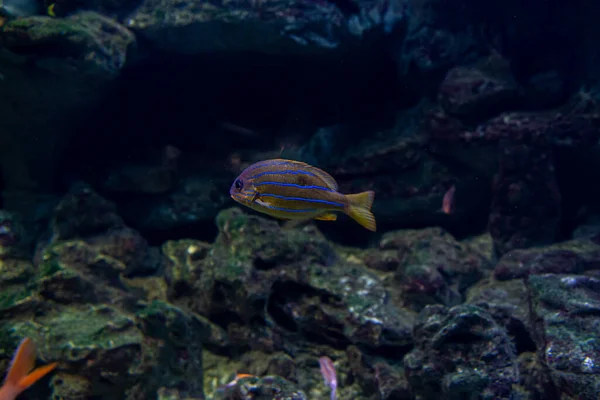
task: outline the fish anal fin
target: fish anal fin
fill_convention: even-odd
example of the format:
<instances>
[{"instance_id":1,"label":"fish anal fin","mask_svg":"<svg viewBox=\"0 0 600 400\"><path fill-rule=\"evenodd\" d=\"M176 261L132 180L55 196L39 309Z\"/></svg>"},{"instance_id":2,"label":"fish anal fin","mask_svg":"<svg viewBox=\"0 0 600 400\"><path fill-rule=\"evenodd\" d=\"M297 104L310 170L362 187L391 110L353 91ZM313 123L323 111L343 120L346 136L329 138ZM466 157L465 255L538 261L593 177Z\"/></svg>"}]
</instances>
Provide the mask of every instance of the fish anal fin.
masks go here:
<instances>
[{"instance_id":1,"label":"fish anal fin","mask_svg":"<svg viewBox=\"0 0 600 400\"><path fill-rule=\"evenodd\" d=\"M18 381L18 387L22 390L26 389L46 375L53 370L54 370L58 363L52 363L47 365L37 368L33 371Z\"/></svg>"},{"instance_id":2,"label":"fish anal fin","mask_svg":"<svg viewBox=\"0 0 600 400\"><path fill-rule=\"evenodd\" d=\"M337 215L332 213L328 213L330 214L326 214L320 215L314 218L314 219L318 220L329 221L336 221L337 219Z\"/></svg>"}]
</instances>

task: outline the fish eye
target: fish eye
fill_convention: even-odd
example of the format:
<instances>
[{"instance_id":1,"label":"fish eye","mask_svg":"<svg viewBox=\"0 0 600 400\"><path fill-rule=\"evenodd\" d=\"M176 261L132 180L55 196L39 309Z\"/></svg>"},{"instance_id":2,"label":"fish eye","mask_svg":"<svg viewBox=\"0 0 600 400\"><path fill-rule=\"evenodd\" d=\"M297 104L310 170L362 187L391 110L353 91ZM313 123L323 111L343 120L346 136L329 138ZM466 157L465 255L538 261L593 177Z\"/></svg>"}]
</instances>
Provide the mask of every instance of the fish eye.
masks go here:
<instances>
[{"instance_id":1,"label":"fish eye","mask_svg":"<svg viewBox=\"0 0 600 400\"><path fill-rule=\"evenodd\" d=\"M238 178L235 182L235 188L238 190L242 190L243 186L243 181L239 179Z\"/></svg>"}]
</instances>

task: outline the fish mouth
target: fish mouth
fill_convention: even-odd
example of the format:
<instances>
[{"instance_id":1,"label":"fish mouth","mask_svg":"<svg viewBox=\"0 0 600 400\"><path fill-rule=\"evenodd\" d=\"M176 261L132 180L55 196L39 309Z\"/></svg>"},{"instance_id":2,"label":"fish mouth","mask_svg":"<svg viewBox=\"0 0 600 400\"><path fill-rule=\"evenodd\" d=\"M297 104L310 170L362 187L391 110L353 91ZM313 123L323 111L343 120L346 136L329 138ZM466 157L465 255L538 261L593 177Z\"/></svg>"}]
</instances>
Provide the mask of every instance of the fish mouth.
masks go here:
<instances>
[{"instance_id":1,"label":"fish mouth","mask_svg":"<svg viewBox=\"0 0 600 400\"><path fill-rule=\"evenodd\" d=\"M230 195L233 200L239 203L243 203L242 204L246 203L245 196L241 194L237 193L235 193Z\"/></svg>"}]
</instances>

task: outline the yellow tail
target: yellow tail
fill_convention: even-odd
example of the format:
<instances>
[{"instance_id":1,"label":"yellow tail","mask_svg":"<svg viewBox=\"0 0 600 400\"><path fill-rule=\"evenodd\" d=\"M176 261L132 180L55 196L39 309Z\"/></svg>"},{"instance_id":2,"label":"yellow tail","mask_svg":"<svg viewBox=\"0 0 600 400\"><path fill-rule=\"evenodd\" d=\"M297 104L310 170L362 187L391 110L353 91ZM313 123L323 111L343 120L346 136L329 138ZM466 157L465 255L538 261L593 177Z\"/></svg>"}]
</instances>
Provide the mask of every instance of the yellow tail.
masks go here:
<instances>
[{"instance_id":1,"label":"yellow tail","mask_svg":"<svg viewBox=\"0 0 600 400\"><path fill-rule=\"evenodd\" d=\"M374 198L374 191L366 191L361 193L346 195L348 202L345 212L362 226L371 231L376 231L376 222L374 216L370 210L372 206Z\"/></svg>"}]
</instances>

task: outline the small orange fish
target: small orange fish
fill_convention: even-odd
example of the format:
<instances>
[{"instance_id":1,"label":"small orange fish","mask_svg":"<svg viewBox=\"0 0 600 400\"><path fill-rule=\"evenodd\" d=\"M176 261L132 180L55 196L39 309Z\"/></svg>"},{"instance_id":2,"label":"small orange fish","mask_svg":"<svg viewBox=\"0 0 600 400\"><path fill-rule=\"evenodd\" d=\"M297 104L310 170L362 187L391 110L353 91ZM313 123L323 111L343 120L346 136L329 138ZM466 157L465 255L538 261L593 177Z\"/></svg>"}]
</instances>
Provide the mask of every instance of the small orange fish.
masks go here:
<instances>
[{"instance_id":1,"label":"small orange fish","mask_svg":"<svg viewBox=\"0 0 600 400\"><path fill-rule=\"evenodd\" d=\"M0 400L13 400L25 390L37 381L50 372L56 367L57 363L52 363L38 368L32 371L35 365L36 353L36 349L35 344L28 338L24 338L15 352L3 385L0 389Z\"/></svg>"},{"instance_id":2,"label":"small orange fish","mask_svg":"<svg viewBox=\"0 0 600 400\"><path fill-rule=\"evenodd\" d=\"M455 189L456 191L455 185L452 185L452 187L448 189L443 198L442 205L442 210L445 214L449 215L454 212L454 199Z\"/></svg>"},{"instance_id":3,"label":"small orange fish","mask_svg":"<svg viewBox=\"0 0 600 400\"><path fill-rule=\"evenodd\" d=\"M239 380L247 378L256 378L256 376L254 375L243 373L237 373L234 379L230 382L223 386L229 388L235 386L238 382Z\"/></svg>"},{"instance_id":4,"label":"small orange fish","mask_svg":"<svg viewBox=\"0 0 600 400\"><path fill-rule=\"evenodd\" d=\"M314 219L321 220L334 221L338 218L333 212L343 212L370 231L376 231L376 221L371 209L374 198L374 192L370 191L354 194L343 194L339 192L337 183L333 177L321 170L302 162L282 159L273 159L255 163L244 170L234 181L230 189L230 195L236 201L257 211L285 220L307 220Z\"/></svg>"}]
</instances>

